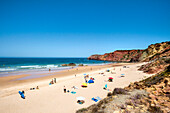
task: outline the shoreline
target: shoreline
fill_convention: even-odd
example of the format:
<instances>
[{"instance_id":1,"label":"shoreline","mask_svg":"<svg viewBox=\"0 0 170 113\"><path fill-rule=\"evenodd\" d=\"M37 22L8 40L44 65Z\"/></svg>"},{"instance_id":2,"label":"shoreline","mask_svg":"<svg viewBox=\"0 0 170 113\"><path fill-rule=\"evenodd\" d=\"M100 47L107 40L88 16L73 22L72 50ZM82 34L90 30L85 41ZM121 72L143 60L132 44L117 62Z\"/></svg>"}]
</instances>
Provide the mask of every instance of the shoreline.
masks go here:
<instances>
[{"instance_id":1,"label":"shoreline","mask_svg":"<svg viewBox=\"0 0 170 113\"><path fill-rule=\"evenodd\" d=\"M19 75L24 74L36 74L49 73L49 69L51 69L51 72L57 72L71 69L79 67L82 67L78 65L80 64L76 64L76 66L62 66L56 67L42 68L28 69L24 69L9 71L0 71L0 77L11 76L21 74ZM84 64L84 66L98 66L112 64L113 64L117 62L112 63L112 62L108 63L103 63L99 64L101 63L93 64ZM35 66L31 66L33 67L37 66L36 64ZM28 67L30 67L29 65Z\"/></svg>"},{"instance_id":2,"label":"shoreline","mask_svg":"<svg viewBox=\"0 0 170 113\"><path fill-rule=\"evenodd\" d=\"M42 77L33 78L29 79L21 80L16 80L22 78L32 76L31 74L21 74L21 76L18 72L19 75L15 75L9 76L0 77L0 85L1 93L0 97L2 96L11 95L9 94L14 94L14 91L12 90L10 91L9 89L12 89L14 87L16 87L15 90L20 89L21 91L21 89L25 90L29 90L30 89L24 87L27 86L33 86L33 84L37 84L36 85L41 87L46 86L48 86L49 81L54 78L58 79L60 82L63 79L75 78L75 74L84 75L82 74L87 73L100 70L102 69L106 69L111 67L115 67L125 65L131 65L135 63L113 63L111 64L100 65L90 66L80 66L76 68L65 70L64 70L57 72L41 73ZM47 75L45 74L50 74L52 75L44 76L42 75ZM6 89L8 89L8 90L9 91L5 90ZM43 83L47 82L46 83L46 84ZM92 71L91 69L92 67ZM34 76L36 76L35 74ZM22 88L19 88L20 87Z\"/></svg>"}]
</instances>

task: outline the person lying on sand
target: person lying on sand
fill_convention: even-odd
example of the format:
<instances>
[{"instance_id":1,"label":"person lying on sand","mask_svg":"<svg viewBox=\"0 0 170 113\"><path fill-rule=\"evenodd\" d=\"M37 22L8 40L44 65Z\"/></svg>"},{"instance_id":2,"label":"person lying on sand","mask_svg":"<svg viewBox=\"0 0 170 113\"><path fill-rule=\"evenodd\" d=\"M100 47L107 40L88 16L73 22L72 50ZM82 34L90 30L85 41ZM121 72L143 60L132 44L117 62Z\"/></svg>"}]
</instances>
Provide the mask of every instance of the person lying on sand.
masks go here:
<instances>
[{"instance_id":1,"label":"person lying on sand","mask_svg":"<svg viewBox=\"0 0 170 113\"><path fill-rule=\"evenodd\" d=\"M75 86L71 87L74 89L75 89Z\"/></svg>"},{"instance_id":2,"label":"person lying on sand","mask_svg":"<svg viewBox=\"0 0 170 113\"><path fill-rule=\"evenodd\" d=\"M86 102L83 100L78 100L77 103L82 104Z\"/></svg>"}]
</instances>

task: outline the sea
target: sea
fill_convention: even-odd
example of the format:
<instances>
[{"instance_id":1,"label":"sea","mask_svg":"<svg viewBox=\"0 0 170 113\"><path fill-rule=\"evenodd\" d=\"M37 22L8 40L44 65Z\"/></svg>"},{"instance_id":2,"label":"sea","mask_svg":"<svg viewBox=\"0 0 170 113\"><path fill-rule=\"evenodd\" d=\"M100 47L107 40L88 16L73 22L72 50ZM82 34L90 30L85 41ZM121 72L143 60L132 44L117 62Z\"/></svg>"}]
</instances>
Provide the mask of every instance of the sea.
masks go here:
<instances>
[{"instance_id":1,"label":"sea","mask_svg":"<svg viewBox=\"0 0 170 113\"><path fill-rule=\"evenodd\" d=\"M88 65L102 65L112 63L112 62L105 61L89 60L86 58L0 58L0 77L5 76L15 75L22 74L38 74L36 75L43 73L49 73L49 69L51 69L51 72L56 72L64 70L67 70L72 68L76 68L79 64ZM68 64L70 63L74 63L77 65L73 67L71 66L64 67L60 65L64 64Z\"/></svg>"}]
</instances>

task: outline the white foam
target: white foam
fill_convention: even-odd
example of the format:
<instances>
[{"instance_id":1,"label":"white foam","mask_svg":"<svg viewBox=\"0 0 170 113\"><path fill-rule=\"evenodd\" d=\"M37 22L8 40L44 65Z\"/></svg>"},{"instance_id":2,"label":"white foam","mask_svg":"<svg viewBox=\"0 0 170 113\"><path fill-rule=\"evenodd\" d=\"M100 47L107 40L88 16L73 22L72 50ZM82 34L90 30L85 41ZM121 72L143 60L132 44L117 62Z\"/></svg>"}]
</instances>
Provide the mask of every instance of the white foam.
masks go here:
<instances>
[{"instance_id":1,"label":"white foam","mask_svg":"<svg viewBox=\"0 0 170 113\"><path fill-rule=\"evenodd\" d=\"M28 66L20 66L17 68L24 68L22 69L27 68L37 69L46 68L57 68L59 66L57 65L30 65Z\"/></svg>"},{"instance_id":2,"label":"white foam","mask_svg":"<svg viewBox=\"0 0 170 113\"><path fill-rule=\"evenodd\" d=\"M17 69L11 68L0 68L0 71L12 71Z\"/></svg>"}]
</instances>

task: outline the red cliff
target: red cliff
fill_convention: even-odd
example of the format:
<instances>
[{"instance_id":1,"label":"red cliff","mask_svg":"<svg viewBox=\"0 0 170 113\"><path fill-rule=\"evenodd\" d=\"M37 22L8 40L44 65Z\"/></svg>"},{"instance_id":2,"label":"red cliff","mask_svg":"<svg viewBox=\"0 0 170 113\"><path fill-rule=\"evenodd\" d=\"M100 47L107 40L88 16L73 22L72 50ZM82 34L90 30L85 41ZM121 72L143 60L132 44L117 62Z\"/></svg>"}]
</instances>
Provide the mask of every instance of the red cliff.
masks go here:
<instances>
[{"instance_id":1,"label":"red cliff","mask_svg":"<svg viewBox=\"0 0 170 113\"><path fill-rule=\"evenodd\" d=\"M93 55L88 58L88 59L93 60L97 60L114 61L120 61L131 62L146 61L150 61L163 57L169 57L170 55L170 41L165 42L159 43L149 45L147 49L143 50L117 50L113 52L109 53L105 53L104 55Z\"/></svg>"},{"instance_id":2,"label":"red cliff","mask_svg":"<svg viewBox=\"0 0 170 113\"><path fill-rule=\"evenodd\" d=\"M138 61L138 60L141 55L143 51L144 50L117 50L111 53L106 53L103 55L93 55L88 58L88 59L93 60L98 60L113 61L127 61L125 62L134 61Z\"/></svg>"}]
</instances>

